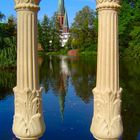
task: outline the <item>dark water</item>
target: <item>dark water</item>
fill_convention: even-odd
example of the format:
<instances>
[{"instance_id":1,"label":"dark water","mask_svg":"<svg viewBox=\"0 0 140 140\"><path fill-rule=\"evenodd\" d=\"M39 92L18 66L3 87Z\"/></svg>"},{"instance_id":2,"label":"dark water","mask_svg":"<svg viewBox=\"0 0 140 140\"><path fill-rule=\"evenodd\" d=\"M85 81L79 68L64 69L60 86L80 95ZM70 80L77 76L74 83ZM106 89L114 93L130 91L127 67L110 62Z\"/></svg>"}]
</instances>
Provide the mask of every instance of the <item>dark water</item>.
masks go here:
<instances>
[{"instance_id":1,"label":"dark water","mask_svg":"<svg viewBox=\"0 0 140 140\"><path fill-rule=\"evenodd\" d=\"M48 57L44 59L39 57L40 72L39 70L40 80L40 85L44 87L43 98L43 109L46 126L46 131L44 135L40 140L95 140L89 131L93 112L93 101L92 90L95 85L96 65L96 59L91 57L80 57L82 58L74 57ZM122 97L123 101L122 108L122 112L124 127L124 133L121 140L140 140L140 63L128 61L122 61L120 67L120 83L123 88L123 95ZM16 83L16 72L13 70L8 71L0 71L0 140L16 140L16 139L11 130L12 126L13 115L14 109L13 101L14 99L13 95L12 90Z\"/></svg>"}]
</instances>

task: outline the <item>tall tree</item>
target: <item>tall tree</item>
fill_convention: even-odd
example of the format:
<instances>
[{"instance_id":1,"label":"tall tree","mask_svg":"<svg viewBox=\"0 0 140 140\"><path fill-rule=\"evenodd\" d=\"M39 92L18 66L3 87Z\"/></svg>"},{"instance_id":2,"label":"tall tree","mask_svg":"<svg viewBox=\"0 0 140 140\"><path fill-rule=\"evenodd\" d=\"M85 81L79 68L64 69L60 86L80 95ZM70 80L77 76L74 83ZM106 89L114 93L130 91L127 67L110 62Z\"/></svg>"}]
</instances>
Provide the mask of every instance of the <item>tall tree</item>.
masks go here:
<instances>
[{"instance_id":1,"label":"tall tree","mask_svg":"<svg viewBox=\"0 0 140 140\"><path fill-rule=\"evenodd\" d=\"M125 0L121 1L121 4L122 6L120 10L119 17L119 29L120 43L121 49L124 49L124 47L126 48L130 45L128 45L130 40L131 40L130 32L131 32L133 26L133 22L132 21L134 17L133 16L134 12L134 8L132 7L131 2L130 0Z\"/></svg>"},{"instance_id":2,"label":"tall tree","mask_svg":"<svg viewBox=\"0 0 140 140\"><path fill-rule=\"evenodd\" d=\"M5 15L4 14L0 12L0 21L2 21L5 17Z\"/></svg>"},{"instance_id":3,"label":"tall tree","mask_svg":"<svg viewBox=\"0 0 140 140\"><path fill-rule=\"evenodd\" d=\"M133 27L130 33L130 35L132 39L129 44L131 45L129 46L133 48L134 46L136 49L135 48L136 52L135 53L139 52L139 56L140 54L140 13L139 15L140 7L140 0L137 0L134 5L135 11L134 9L134 14Z\"/></svg>"},{"instance_id":4,"label":"tall tree","mask_svg":"<svg viewBox=\"0 0 140 140\"><path fill-rule=\"evenodd\" d=\"M120 44L121 51L122 55L123 55L127 57L136 57L134 58L140 57L140 13L139 15L140 7L140 0L123 0L121 5L122 5L120 12L119 28Z\"/></svg>"},{"instance_id":5,"label":"tall tree","mask_svg":"<svg viewBox=\"0 0 140 140\"><path fill-rule=\"evenodd\" d=\"M55 51L59 51L61 48L61 40L60 27L59 22L57 17L57 13L54 13L54 14L51 19L50 21L50 25L51 39L51 49Z\"/></svg>"},{"instance_id":6,"label":"tall tree","mask_svg":"<svg viewBox=\"0 0 140 140\"><path fill-rule=\"evenodd\" d=\"M38 23L39 27L39 42L42 46L44 50L45 51L49 51L50 43L50 22L48 17L46 16L48 15L44 15L43 22L42 20L41 25L39 24Z\"/></svg>"},{"instance_id":7,"label":"tall tree","mask_svg":"<svg viewBox=\"0 0 140 140\"><path fill-rule=\"evenodd\" d=\"M0 48L2 49L6 47L10 47L14 45L13 44L15 45L16 39L16 18L15 20L14 16L10 16L10 18L9 16L7 22L1 23L0 24L0 45L1 43Z\"/></svg>"},{"instance_id":8,"label":"tall tree","mask_svg":"<svg viewBox=\"0 0 140 140\"><path fill-rule=\"evenodd\" d=\"M85 49L86 47L93 46L97 41L97 27L95 26L96 24L96 13L91 9L87 6L84 7L84 8L77 13L71 28L72 45L76 47L77 48L83 48Z\"/></svg>"},{"instance_id":9,"label":"tall tree","mask_svg":"<svg viewBox=\"0 0 140 140\"><path fill-rule=\"evenodd\" d=\"M16 27L17 29L16 24L17 26L16 19L13 15L12 15L8 17L8 20L6 24L6 29L5 29L7 32L7 36L16 37L17 32L16 31Z\"/></svg>"},{"instance_id":10,"label":"tall tree","mask_svg":"<svg viewBox=\"0 0 140 140\"><path fill-rule=\"evenodd\" d=\"M0 23L0 67L6 67L15 66L16 64L16 21L14 17L12 16L10 16L6 22L4 22ZM1 17L3 17L2 15Z\"/></svg>"}]
</instances>

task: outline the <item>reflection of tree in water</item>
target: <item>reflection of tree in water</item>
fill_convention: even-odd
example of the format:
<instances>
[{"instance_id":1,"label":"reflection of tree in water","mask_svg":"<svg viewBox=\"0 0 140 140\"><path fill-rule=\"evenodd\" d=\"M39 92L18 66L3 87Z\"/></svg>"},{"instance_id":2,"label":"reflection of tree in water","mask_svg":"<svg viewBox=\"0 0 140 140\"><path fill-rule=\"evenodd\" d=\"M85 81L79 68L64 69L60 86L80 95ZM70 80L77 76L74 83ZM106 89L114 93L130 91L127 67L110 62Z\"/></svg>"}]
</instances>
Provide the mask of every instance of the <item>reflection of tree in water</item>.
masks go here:
<instances>
[{"instance_id":1,"label":"reflection of tree in water","mask_svg":"<svg viewBox=\"0 0 140 140\"><path fill-rule=\"evenodd\" d=\"M13 88L16 84L16 71L14 70L0 70L0 100L4 99L6 96L13 93Z\"/></svg>"},{"instance_id":2,"label":"reflection of tree in water","mask_svg":"<svg viewBox=\"0 0 140 140\"><path fill-rule=\"evenodd\" d=\"M122 106L122 112L124 128L123 140L136 140L139 132L140 130L140 84L139 86L140 80L140 63L136 62L124 61L121 64L120 70L121 70L120 74L121 80L121 85L123 88L123 92L122 101L123 99Z\"/></svg>"},{"instance_id":3,"label":"reflection of tree in water","mask_svg":"<svg viewBox=\"0 0 140 140\"><path fill-rule=\"evenodd\" d=\"M46 57L41 66L39 71L40 79L40 84L45 88L46 94L48 90L52 89L56 95L58 94L59 80L60 80L61 72L60 65L60 61L59 57L54 57L52 60L52 57Z\"/></svg>"},{"instance_id":4,"label":"reflection of tree in water","mask_svg":"<svg viewBox=\"0 0 140 140\"><path fill-rule=\"evenodd\" d=\"M81 57L79 60L75 61L71 61L69 65L70 67L71 74L72 80L72 84L73 84L76 91L77 96L79 96L84 102L88 103L92 97L93 93L92 92L93 87L95 86L96 64L96 59L91 57Z\"/></svg>"}]
</instances>

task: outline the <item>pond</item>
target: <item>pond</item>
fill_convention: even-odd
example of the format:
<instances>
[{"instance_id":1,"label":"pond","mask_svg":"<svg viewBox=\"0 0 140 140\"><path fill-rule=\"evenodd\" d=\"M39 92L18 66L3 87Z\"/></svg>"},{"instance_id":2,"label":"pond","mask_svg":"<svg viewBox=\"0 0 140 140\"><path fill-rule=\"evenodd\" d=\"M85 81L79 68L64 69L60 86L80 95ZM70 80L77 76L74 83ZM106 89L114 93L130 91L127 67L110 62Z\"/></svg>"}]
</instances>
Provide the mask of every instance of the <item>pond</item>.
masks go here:
<instances>
[{"instance_id":1,"label":"pond","mask_svg":"<svg viewBox=\"0 0 140 140\"><path fill-rule=\"evenodd\" d=\"M44 117L46 125L46 131L41 139L39 140L95 140L90 132L90 126L92 118L93 110L93 97L92 90L95 86L96 80L96 58L92 57L74 57L58 56L52 57L50 56L45 58L39 57L39 66L40 86L44 87L43 96L43 109ZM121 140L140 140L140 63L133 61L122 61L120 64L120 84L123 88L123 93L122 98L123 102L122 107L122 112L124 128L124 132ZM6 70L4 71L0 71L0 140L17 140L12 132L12 125L14 110L14 99L12 89L16 84L16 70Z\"/></svg>"}]
</instances>

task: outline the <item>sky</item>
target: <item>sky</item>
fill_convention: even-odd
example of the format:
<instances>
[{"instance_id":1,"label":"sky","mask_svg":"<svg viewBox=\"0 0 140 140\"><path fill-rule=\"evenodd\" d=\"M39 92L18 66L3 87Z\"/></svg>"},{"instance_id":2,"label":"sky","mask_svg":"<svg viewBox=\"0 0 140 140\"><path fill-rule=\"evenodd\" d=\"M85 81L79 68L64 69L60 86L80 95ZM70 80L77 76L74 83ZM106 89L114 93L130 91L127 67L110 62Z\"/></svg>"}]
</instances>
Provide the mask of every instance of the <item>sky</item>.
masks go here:
<instances>
[{"instance_id":1,"label":"sky","mask_svg":"<svg viewBox=\"0 0 140 140\"><path fill-rule=\"evenodd\" d=\"M83 8L83 7L87 5L88 6L94 10L96 5L95 0L65 0L65 6L68 14L69 22L70 26L76 14L76 12L77 12ZM46 14L47 15L50 17L53 15L56 10L57 12L58 4L58 0L41 0L40 5L40 10L38 14L39 21L40 20L42 20L44 15ZM14 9L14 0L0 0L0 11L6 15L7 18L9 16L12 15L16 16L16 13Z\"/></svg>"}]
</instances>

